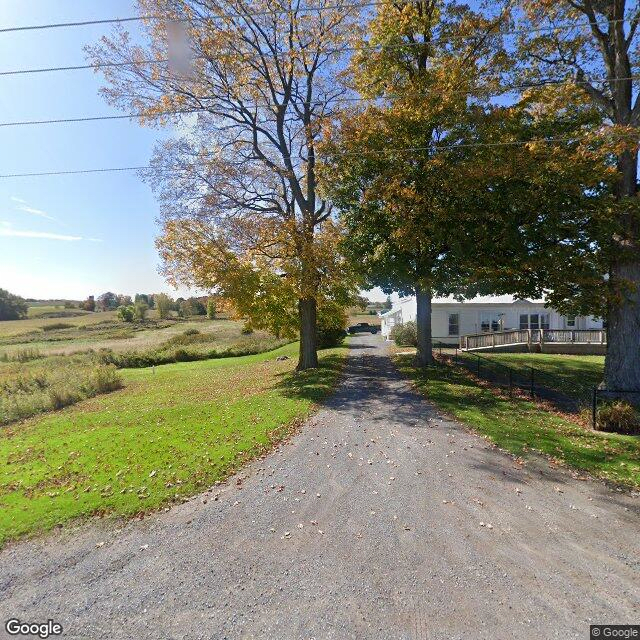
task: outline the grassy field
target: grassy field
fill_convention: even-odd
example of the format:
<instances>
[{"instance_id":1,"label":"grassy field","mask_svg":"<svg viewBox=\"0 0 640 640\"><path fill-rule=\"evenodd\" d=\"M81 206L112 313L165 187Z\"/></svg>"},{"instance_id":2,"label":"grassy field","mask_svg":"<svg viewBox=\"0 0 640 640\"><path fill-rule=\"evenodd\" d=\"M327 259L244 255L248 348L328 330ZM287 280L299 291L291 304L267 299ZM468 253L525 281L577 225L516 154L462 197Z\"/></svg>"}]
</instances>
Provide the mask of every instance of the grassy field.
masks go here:
<instances>
[{"instance_id":1,"label":"grassy field","mask_svg":"<svg viewBox=\"0 0 640 640\"><path fill-rule=\"evenodd\" d=\"M518 370L523 371L528 367L533 367L542 374L538 376L539 383L550 388L555 389L573 398L582 399L589 396L591 390L602 382L604 367L604 356L590 355L572 355L529 353L481 353L482 357L490 359ZM473 354L467 354L462 356L473 360Z\"/></svg>"},{"instance_id":2,"label":"grassy field","mask_svg":"<svg viewBox=\"0 0 640 640\"><path fill-rule=\"evenodd\" d=\"M532 402L523 399L502 397L475 382L467 373L449 366L433 366L425 372L413 368L413 354L395 356L400 369L413 380L426 397L442 409L478 432L488 437L500 447L524 458L532 452L538 452L577 470L585 471L597 477L634 487L640 487L640 438L591 431L561 416L548 411Z\"/></svg>"},{"instance_id":3,"label":"grassy field","mask_svg":"<svg viewBox=\"0 0 640 640\"><path fill-rule=\"evenodd\" d=\"M78 317L64 318L34 318L23 320L0 322L0 359L5 353L9 358L27 348L37 350L43 355L71 354L90 350L109 349L115 352L138 351L153 349L189 330L196 330L207 334L223 348L244 339L241 332L244 323L226 319L209 320L205 317L159 320L153 311L145 322L126 323L119 320L115 312L98 312ZM252 335L253 339L267 339L268 333L257 331Z\"/></svg>"},{"instance_id":4,"label":"grassy field","mask_svg":"<svg viewBox=\"0 0 640 640\"><path fill-rule=\"evenodd\" d=\"M243 333L243 323L224 319L210 320L203 318L161 320L152 318L143 322L127 323L118 320L112 311L74 318L32 319L0 323L0 425L62 407L119 387L119 379L112 368L138 367L264 352L282 346L284 342L265 332Z\"/></svg>"},{"instance_id":5,"label":"grassy field","mask_svg":"<svg viewBox=\"0 0 640 640\"><path fill-rule=\"evenodd\" d=\"M381 322L379 317L376 315L372 315L365 313L351 313L348 317L348 324L351 325L357 324L361 322L366 322L372 325L380 326Z\"/></svg>"},{"instance_id":6,"label":"grassy field","mask_svg":"<svg viewBox=\"0 0 640 640\"><path fill-rule=\"evenodd\" d=\"M130 516L194 494L224 478L245 461L260 454L290 433L293 425L310 413L313 403L323 398L335 384L342 362L343 348L321 352L321 369L295 374L297 345L290 344L272 352L251 356L167 365L153 369L121 370L125 389L100 396L55 413L6 427L0 433L0 544L14 538L53 527L79 517L100 514ZM289 360L277 361L279 355L291 356Z\"/></svg>"}]
</instances>

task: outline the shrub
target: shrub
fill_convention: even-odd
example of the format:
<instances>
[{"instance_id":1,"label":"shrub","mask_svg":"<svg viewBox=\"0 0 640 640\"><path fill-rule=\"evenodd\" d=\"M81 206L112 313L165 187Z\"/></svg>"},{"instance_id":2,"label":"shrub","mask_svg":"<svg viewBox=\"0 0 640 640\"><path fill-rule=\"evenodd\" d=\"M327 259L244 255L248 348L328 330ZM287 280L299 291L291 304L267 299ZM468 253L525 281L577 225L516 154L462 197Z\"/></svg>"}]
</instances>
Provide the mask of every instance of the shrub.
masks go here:
<instances>
[{"instance_id":1,"label":"shrub","mask_svg":"<svg viewBox=\"0 0 640 640\"><path fill-rule=\"evenodd\" d=\"M22 366L7 371L0 383L0 425L29 417L46 411L57 410L89 398L121 388L123 384L119 374L114 367L96 363L95 357L91 354L84 355L52 357L45 362Z\"/></svg>"},{"instance_id":2,"label":"shrub","mask_svg":"<svg viewBox=\"0 0 640 640\"><path fill-rule=\"evenodd\" d=\"M201 332L199 330L194 328L192 328L185 330L183 333L183 335L188 336L192 336L197 335Z\"/></svg>"},{"instance_id":3,"label":"shrub","mask_svg":"<svg viewBox=\"0 0 640 640\"><path fill-rule=\"evenodd\" d=\"M118 309L118 315L119 319L125 322L132 322L134 318L135 312L133 306L120 306Z\"/></svg>"},{"instance_id":4,"label":"shrub","mask_svg":"<svg viewBox=\"0 0 640 640\"><path fill-rule=\"evenodd\" d=\"M206 312L209 319L215 319L217 312L217 306L215 298L209 298L207 302Z\"/></svg>"},{"instance_id":5,"label":"shrub","mask_svg":"<svg viewBox=\"0 0 640 640\"><path fill-rule=\"evenodd\" d=\"M54 323L42 326L42 331L47 332L66 329L75 328L75 325L67 323Z\"/></svg>"},{"instance_id":6,"label":"shrub","mask_svg":"<svg viewBox=\"0 0 640 640\"><path fill-rule=\"evenodd\" d=\"M395 341L396 345L406 347L410 346L415 348L417 345L417 327L415 322L411 321L403 324L396 324L391 330L390 335L391 339Z\"/></svg>"},{"instance_id":7,"label":"shrub","mask_svg":"<svg viewBox=\"0 0 640 640\"><path fill-rule=\"evenodd\" d=\"M165 294L162 293L154 295L155 306L158 312L158 316L160 319L164 319L169 318L174 307L174 302L171 297Z\"/></svg>"},{"instance_id":8,"label":"shrub","mask_svg":"<svg viewBox=\"0 0 640 640\"><path fill-rule=\"evenodd\" d=\"M326 301L318 307L317 322L317 345L319 349L329 348L337 346L343 341L346 334L345 329L347 322L347 317L345 313L344 308L336 303Z\"/></svg>"},{"instance_id":9,"label":"shrub","mask_svg":"<svg viewBox=\"0 0 640 640\"><path fill-rule=\"evenodd\" d=\"M144 320L146 317L149 308L148 304L140 300L135 303L134 308L134 315L136 320Z\"/></svg>"},{"instance_id":10,"label":"shrub","mask_svg":"<svg viewBox=\"0 0 640 640\"><path fill-rule=\"evenodd\" d=\"M250 323L246 322L243 326L240 332L244 335L248 335L253 334L254 330Z\"/></svg>"},{"instance_id":11,"label":"shrub","mask_svg":"<svg viewBox=\"0 0 640 640\"><path fill-rule=\"evenodd\" d=\"M11 361L23 363L38 359L42 357L41 353L37 349L33 348L24 348L17 351L11 356L7 356L7 361Z\"/></svg>"},{"instance_id":12,"label":"shrub","mask_svg":"<svg viewBox=\"0 0 640 640\"><path fill-rule=\"evenodd\" d=\"M50 408L54 410L58 410L75 403L82 399L82 395L76 390L69 386L63 386L61 387L51 387L48 389L48 393L50 401Z\"/></svg>"},{"instance_id":13,"label":"shrub","mask_svg":"<svg viewBox=\"0 0 640 640\"><path fill-rule=\"evenodd\" d=\"M86 388L88 395L95 395L103 393L108 393L119 389L123 387L122 379L114 365L98 365L94 367L89 376L88 384Z\"/></svg>"},{"instance_id":14,"label":"shrub","mask_svg":"<svg viewBox=\"0 0 640 640\"><path fill-rule=\"evenodd\" d=\"M634 407L625 401L616 400L603 404L599 409L596 422L596 428L601 431L618 433L623 434L640 434L640 415Z\"/></svg>"}]
</instances>

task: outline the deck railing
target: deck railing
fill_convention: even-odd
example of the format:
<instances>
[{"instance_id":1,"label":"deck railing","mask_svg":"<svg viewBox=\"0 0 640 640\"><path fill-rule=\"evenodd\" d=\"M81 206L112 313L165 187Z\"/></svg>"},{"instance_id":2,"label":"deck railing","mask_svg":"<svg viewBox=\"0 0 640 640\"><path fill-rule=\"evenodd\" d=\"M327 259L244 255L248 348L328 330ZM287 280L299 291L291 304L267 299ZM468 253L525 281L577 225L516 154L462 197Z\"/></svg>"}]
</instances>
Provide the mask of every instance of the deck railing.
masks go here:
<instances>
[{"instance_id":1,"label":"deck railing","mask_svg":"<svg viewBox=\"0 0 640 640\"><path fill-rule=\"evenodd\" d=\"M460 336L460 348L464 350L490 348L509 345L528 344L528 345L550 343L575 344L606 344L606 330L574 330L527 329L523 330L513 330Z\"/></svg>"}]
</instances>

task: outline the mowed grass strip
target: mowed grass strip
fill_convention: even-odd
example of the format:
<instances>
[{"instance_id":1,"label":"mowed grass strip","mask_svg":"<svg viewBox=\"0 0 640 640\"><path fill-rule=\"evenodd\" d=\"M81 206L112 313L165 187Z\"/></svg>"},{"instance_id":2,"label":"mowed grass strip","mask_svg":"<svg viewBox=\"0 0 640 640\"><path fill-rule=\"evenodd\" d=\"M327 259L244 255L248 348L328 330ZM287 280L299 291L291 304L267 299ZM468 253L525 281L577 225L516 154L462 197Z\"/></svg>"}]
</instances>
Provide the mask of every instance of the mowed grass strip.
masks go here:
<instances>
[{"instance_id":1,"label":"mowed grass strip","mask_svg":"<svg viewBox=\"0 0 640 640\"><path fill-rule=\"evenodd\" d=\"M498 395L489 388L481 386L465 372L446 365L437 365L422 371L413 366L413 354L395 356L397 364L402 372L412 379L429 400L448 413L491 440L500 447L522 457L534 452L542 453L561 463L578 470L585 471L594 476L632 487L640 488L640 438L636 437L596 432L581 426L530 401Z\"/></svg>"},{"instance_id":2,"label":"mowed grass strip","mask_svg":"<svg viewBox=\"0 0 640 640\"><path fill-rule=\"evenodd\" d=\"M527 377L527 367L534 367L541 375L537 375L537 383L558 391L570 397L582 400L588 398L591 390L602 382L604 373L604 356L594 355L574 355L531 353L483 353L479 355L510 367ZM461 355L475 363L473 352Z\"/></svg>"},{"instance_id":3,"label":"mowed grass strip","mask_svg":"<svg viewBox=\"0 0 640 640\"><path fill-rule=\"evenodd\" d=\"M336 383L346 348L322 351L320 369L296 374L295 369L297 345L289 345L261 355L167 365L154 369L122 370L126 385L123 390L89 400L55 414L6 427L0 433L0 543L34 532L44 531L75 518L96 514L133 515L188 496L226 477L250 458L256 457L287 436L295 424L308 415L314 403L325 397ZM278 355L289 355L290 360L276 361Z\"/></svg>"}]
</instances>

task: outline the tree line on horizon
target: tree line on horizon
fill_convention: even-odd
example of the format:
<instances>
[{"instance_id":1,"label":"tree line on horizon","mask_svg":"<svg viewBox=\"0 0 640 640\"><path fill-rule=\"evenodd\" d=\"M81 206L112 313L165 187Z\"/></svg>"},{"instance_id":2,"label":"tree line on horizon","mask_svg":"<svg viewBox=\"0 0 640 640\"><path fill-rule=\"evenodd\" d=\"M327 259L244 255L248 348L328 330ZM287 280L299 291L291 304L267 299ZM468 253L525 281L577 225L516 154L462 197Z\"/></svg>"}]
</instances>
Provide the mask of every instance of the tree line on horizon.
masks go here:
<instances>
[{"instance_id":1,"label":"tree line on horizon","mask_svg":"<svg viewBox=\"0 0 640 640\"><path fill-rule=\"evenodd\" d=\"M140 112L142 121L171 120L171 112L196 114L188 132L161 142L145 176L159 196L163 229L157 242L168 281L215 290L257 326L300 337L299 369L317 366L317 327L339 315L363 286L416 295L418 302L418 362L431 363L430 308L434 295L472 296L480 293L543 297L561 311L605 317L609 333L605 377L609 389L640 389L640 220L637 193L637 153L640 104L634 91L638 61L638 12L625 0L510 0L482 4L475 9L455 0L380 0L373 9L342 0L289 3L259 0L249 5L233 0L139 0L140 11L169 19L148 21L145 42L137 45L121 27L87 51L105 75L104 97L115 107ZM176 37L188 45L192 58L179 64L171 57Z\"/></svg>"},{"instance_id":2,"label":"tree line on horizon","mask_svg":"<svg viewBox=\"0 0 640 640\"><path fill-rule=\"evenodd\" d=\"M174 299L165 293L153 294L135 294L134 298L128 295L105 292L97 297L89 296L83 301L59 300L49 302L62 302L65 309L79 309L90 312L101 311L118 311L118 315L121 320L128 322L135 320L145 320L148 310L155 309L160 319L170 318L174 313L179 317L206 316L213 320L224 307L224 302L215 296L193 296L188 298L180 297ZM27 317L30 303L37 302L43 302L33 299L25 299L0 288L0 321L22 319Z\"/></svg>"}]
</instances>

